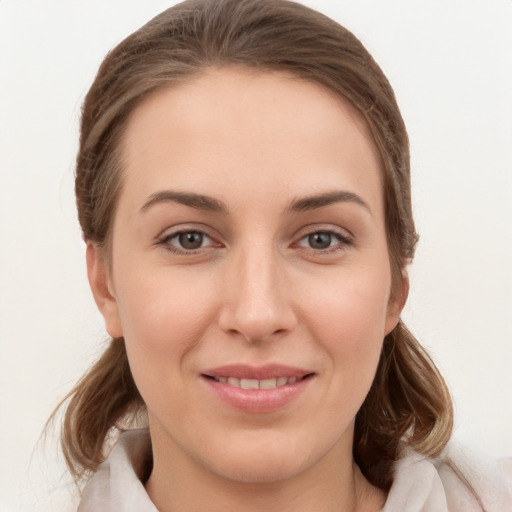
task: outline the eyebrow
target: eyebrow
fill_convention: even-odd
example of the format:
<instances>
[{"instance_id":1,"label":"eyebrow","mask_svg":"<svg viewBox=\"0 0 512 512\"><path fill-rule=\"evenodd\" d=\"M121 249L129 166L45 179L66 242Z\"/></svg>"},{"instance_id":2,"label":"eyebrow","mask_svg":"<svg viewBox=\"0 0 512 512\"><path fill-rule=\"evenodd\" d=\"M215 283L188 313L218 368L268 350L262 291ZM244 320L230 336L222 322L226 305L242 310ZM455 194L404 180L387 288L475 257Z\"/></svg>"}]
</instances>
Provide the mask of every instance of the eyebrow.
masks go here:
<instances>
[{"instance_id":1,"label":"eyebrow","mask_svg":"<svg viewBox=\"0 0 512 512\"><path fill-rule=\"evenodd\" d=\"M158 203L174 202L200 210L218 213L227 214L228 210L227 206L222 202L217 199L205 195L189 192L181 192L169 190L165 190L152 194L140 210L142 213Z\"/></svg>"},{"instance_id":2,"label":"eyebrow","mask_svg":"<svg viewBox=\"0 0 512 512\"><path fill-rule=\"evenodd\" d=\"M168 202L173 202L197 209L227 215L229 211L228 207L221 201L215 198L205 195L189 192L182 192L170 190L166 190L153 193L139 211L144 212L156 204ZM371 210L367 203L358 195L349 191L342 190L338 191L331 191L295 199L292 201L287 209L290 212L302 212L309 211L325 207L335 203L346 202L353 203L362 206L371 214Z\"/></svg>"},{"instance_id":3,"label":"eyebrow","mask_svg":"<svg viewBox=\"0 0 512 512\"><path fill-rule=\"evenodd\" d=\"M328 206L335 203L344 202L354 203L363 207L371 214L373 214L368 204L358 195L349 191L342 190L338 191L330 191L293 200L290 205L288 210L291 212L300 212L313 210Z\"/></svg>"}]
</instances>

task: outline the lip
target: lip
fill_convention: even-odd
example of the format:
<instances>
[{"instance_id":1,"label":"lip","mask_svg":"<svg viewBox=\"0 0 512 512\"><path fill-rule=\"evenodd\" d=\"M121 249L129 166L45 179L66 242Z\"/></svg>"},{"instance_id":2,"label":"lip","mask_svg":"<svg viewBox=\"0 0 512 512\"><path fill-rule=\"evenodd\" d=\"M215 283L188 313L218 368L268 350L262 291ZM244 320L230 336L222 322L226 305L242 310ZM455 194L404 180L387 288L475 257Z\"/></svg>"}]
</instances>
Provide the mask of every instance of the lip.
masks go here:
<instances>
[{"instance_id":1,"label":"lip","mask_svg":"<svg viewBox=\"0 0 512 512\"><path fill-rule=\"evenodd\" d=\"M278 364L270 364L263 366L253 366L240 364L228 365L218 367L202 372L203 375L213 377L230 377L262 380L280 377L285 377L289 378L294 377L301 378L314 372L310 370Z\"/></svg>"},{"instance_id":2,"label":"lip","mask_svg":"<svg viewBox=\"0 0 512 512\"><path fill-rule=\"evenodd\" d=\"M231 407L247 413L271 413L279 410L297 399L309 386L315 375L314 371L278 364L273 364L258 367L246 365L227 365L207 370L201 373L201 379L218 400ZM297 378L295 382L268 389L244 389L216 380L221 377L228 378L266 380L280 377Z\"/></svg>"}]
</instances>

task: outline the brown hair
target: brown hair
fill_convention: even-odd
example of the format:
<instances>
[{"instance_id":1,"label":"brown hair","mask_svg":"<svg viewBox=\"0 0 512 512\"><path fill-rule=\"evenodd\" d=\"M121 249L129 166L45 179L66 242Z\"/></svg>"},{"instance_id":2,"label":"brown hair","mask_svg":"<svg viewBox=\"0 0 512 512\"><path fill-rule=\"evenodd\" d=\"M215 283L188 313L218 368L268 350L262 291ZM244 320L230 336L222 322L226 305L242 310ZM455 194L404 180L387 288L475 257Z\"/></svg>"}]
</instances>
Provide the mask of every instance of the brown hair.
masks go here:
<instances>
[{"instance_id":1,"label":"brown hair","mask_svg":"<svg viewBox=\"0 0 512 512\"><path fill-rule=\"evenodd\" d=\"M85 237L102 247L107 255L113 217L122 183L122 160L119 149L128 116L141 101L157 90L188 79L211 66L237 65L264 71L282 71L319 84L350 102L367 122L383 162L386 223L394 292L400 292L403 267L412 259L417 239L411 209L408 136L391 87L381 70L357 38L343 27L321 14L299 4L284 0L188 0L163 12L117 46L105 59L83 105L80 145L76 169L76 193L79 219ZM367 479L385 491L391 486L393 464L405 443L426 456L438 456L451 436L453 417L451 400L446 385L431 359L401 321L384 341L380 362L372 387L356 418L353 456ZM109 431L145 408L131 375L122 338L111 340L110 345L93 368L84 376L70 394L63 428L62 445L70 469L77 478L96 469L105 456L104 447Z\"/></svg>"}]
</instances>

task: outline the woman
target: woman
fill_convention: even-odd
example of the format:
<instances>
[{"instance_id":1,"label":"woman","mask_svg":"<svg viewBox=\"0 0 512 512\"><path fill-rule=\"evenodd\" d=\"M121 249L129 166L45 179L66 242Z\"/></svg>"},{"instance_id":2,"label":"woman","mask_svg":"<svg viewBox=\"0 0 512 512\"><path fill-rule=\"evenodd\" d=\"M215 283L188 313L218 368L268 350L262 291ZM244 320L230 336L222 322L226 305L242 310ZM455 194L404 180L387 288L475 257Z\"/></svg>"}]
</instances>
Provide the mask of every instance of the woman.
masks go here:
<instances>
[{"instance_id":1,"label":"woman","mask_svg":"<svg viewBox=\"0 0 512 512\"><path fill-rule=\"evenodd\" d=\"M88 275L92 290L113 342L71 394L63 435L64 453L76 478L95 472L86 486L80 510L290 510L506 510L512 503L510 486L496 467L481 470L446 448L453 422L450 395L434 364L399 319L408 291L407 266L413 256L417 238L411 213L408 140L390 84L355 36L327 18L298 4L278 1L192 0L167 10L120 44L104 61L84 104L76 183L79 216L87 246ZM105 461L107 440L116 430L147 422L149 428L124 432Z\"/></svg>"}]
</instances>

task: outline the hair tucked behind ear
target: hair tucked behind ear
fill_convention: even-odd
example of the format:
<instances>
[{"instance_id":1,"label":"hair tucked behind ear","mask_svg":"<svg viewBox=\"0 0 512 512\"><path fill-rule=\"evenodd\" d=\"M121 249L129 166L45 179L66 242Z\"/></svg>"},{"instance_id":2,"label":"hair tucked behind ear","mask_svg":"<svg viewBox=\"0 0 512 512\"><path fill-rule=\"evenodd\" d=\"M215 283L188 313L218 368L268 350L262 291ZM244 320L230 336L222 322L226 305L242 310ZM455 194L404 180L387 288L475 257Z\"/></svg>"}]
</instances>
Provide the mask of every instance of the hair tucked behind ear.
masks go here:
<instances>
[{"instance_id":1,"label":"hair tucked behind ear","mask_svg":"<svg viewBox=\"0 0 512 512\"><path fill-rule=\"evenodd\" d=\"M381 158L386 226L394 291L400 288L403 266L413 258L417 238L412 217L408 136L392 88L380 68L355 36L337 23L305 6L284 0L188 0L165 11L126 39L106 57L84 102L79 150L76 168L76 191L79 219L85 237L101 246L108 258L111 227L119 194L122 189L122 138L127 119L136 107L155 91L187 80L213 66L244 66L260 72L279 71L319 84L356 108L368 125ZM356 419L354 455L362 471L372 484L387 490L392 482L392 466L405 442L424 455L439 455L450 436L452 425L452 405L446 386L433 362L406 328L400 322L385 341L375 380ZM144 406L131 376L123 340L115 339L99 361L80 381L70 395L63 430L62 444L70 469L76 477L95 470L104 457L103 446L110 428L134 417Z\"/></svg>"},{"instance_id":2,"label":"hair tucked behind ear","mask_svg":"<svg viewBox=\"0 0 512 512\"><path fill-rule=\"evenodd\" d=\"M401 321L385 340L376 375L371 388L356 418L355 429L354 456L358 464L369 481L380 488L388 490L392 482L392 467L405 443L418 452L431 457L438 456L450 438L453 424L453 411L449 392L441 375L430 357Z\"/></svg>"}]
</instances>

